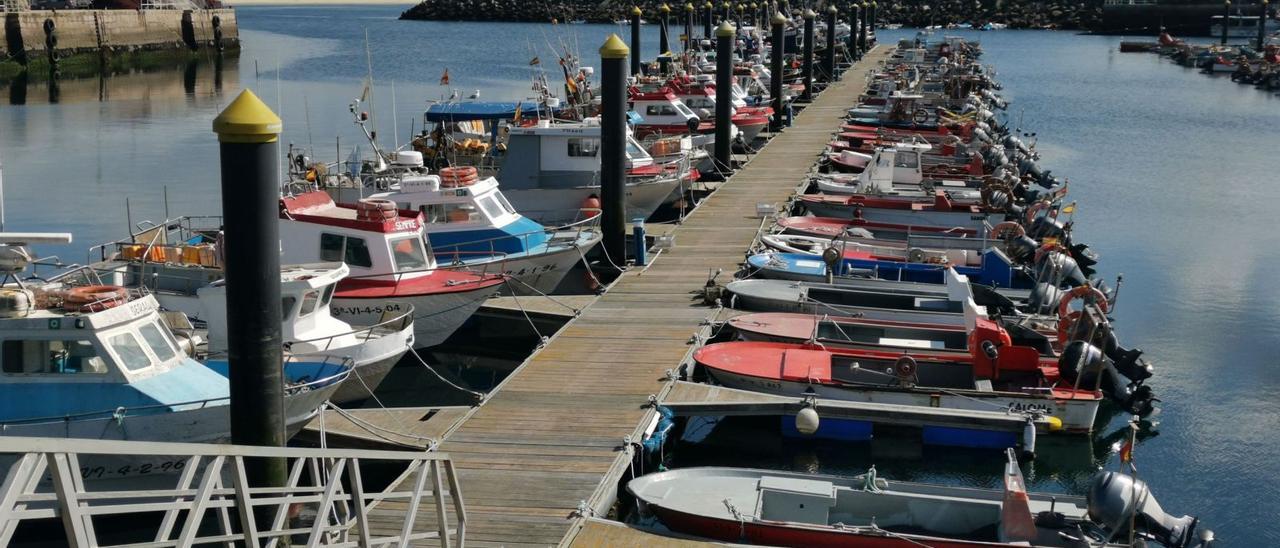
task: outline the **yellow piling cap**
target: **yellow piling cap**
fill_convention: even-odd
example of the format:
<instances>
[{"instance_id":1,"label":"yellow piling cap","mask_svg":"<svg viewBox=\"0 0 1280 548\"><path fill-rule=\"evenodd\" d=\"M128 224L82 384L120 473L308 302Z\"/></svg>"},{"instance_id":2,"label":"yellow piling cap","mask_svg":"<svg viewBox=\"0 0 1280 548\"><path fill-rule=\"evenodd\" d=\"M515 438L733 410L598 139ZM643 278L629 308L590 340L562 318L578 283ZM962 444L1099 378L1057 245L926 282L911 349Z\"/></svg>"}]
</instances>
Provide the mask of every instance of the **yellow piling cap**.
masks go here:
<instances>
[{"instance_id":1,"label":"yellow piling cap","mask_svg":"<svg viewBox=\"0 0 1280 548\"><path fill-rule=\"evenodd\" d=\"M874 0L872 0L870 3L871 7L876 7L877 5L876 1Z\"/></svg>"},{"instance_id":2,"label":"yellow piling cap","mask_svg":"<svg viewBox=\"0 0 1280 548\"><path fill-rule=\"evenodd\" d=\"M688 12L693 12L695 8L694 7L691 3L686 3L685 6L685 11Z\"/></svg>"},{"instance_id":3,"label":"yellow piling cap","mask_svg":"<svg viewBox=\"0 0 1280 548\"><path fill-rule=\"evenodd\" d=\"M803 17L806 19L813 19L816 15L816 13L811 9L807 8L803 13Z\"/></svg>"},{"instance_id":4,"label":"yellow piling cap","mask_svg":"<svg viewBox=\"0 0 1280 548\"><path fill-rule=\"evenodd\" d=\"M725 21L715 30L715 35L718 37L732 37L736 35L736 29L732 23Z\"/></svg>"},{"instance_id":5,"label":"yellow piling cap","mask_svg":"<svg viewBox=\"0 0 1280 548\"><path fill-rule=\"evenodd\" d=\"M837 8L833 5L829 5L827 9L828 13L830 13L834 14L838 12Z\"/></svg>"},{"instance_id":6,"label":"yellow piling cap","mask_svg":"<svg viewBox=\"0 0 1280 548\"><path fill-rule=\"evenodd\" d=\"M266 143L275 142L282 131L282 120L249 89L245 89L213 120L212 127L214 132L218 134L220 143Z\"/></svg>"},{"instance_id":7,"label":"yellow piling cap","mask_svg":"<svg viewBox=\"0 0 1280 548\"><path fill-rule=\"evenodd\" d=\"M1063 428L1063 423L1061 419L1057 417L1053 416L1047 416L1048 427L1048 431L1053 432L1061 431Z\"/></svg>"},{"instance_id":8,"label":"yellow piling cap","mask_svg":"<svg viewBox=\"0 0 1280 548\"><path fill-rule=\"evenodd\" d=\"M774 26L781 26L786 24L787 18L780 11L775 13L771 19L771 24Z\"/></svg>"},{"instance_id":9,"label":"yellow piling cap","mask_svg":"<svg viewBox=\"0 0 1280 548\"><path fill-rule=\"evenodd\" d=\"M730 10L732 6L731 6L730 2L726 1L722 3L722 8L726 10Z\"/></svg>"},{"instance_id":10,"label":"yellow piling cap","mask_svg":"<svg viewBox=\"0 0 1280 548\"><path fill-rule=\"evenodd\" d=\"M709 0L705 3L704 7L707 9L713 9L714 7L713 3Z\"/></svg>"},{"instance_id":11,"label":"yellow piling cap","mask_svg":"<svg viewBox=\"0 0 1280 548\"><path fill-rule=\"evenodd\" d=\"M630 13L634 16L638 16L642 14L642 12L640 8L635 6L634 5Z\"/></svg>"},{"instance_id":12,"label":"yellow piling cap","mask_svg":"<svg viewBox=\"0 0 1280 548\"><path fill-rule=\"evenodd\" d=\"M666 14L670 13L671 9L668 5L664 3L659 7L659 11L664 14Z\"/></svg>"},{"instance_id":13,"label":"yellow piling cap","mask_svg":"<svg viewBox=\"0 0 1280 548\"><path fill-rule=\"evenodd\" d=\"M619 38L617 34L611 34L599 50L600 56L604 59L618 59L625 58L629 55L630 51L629 47Z\"/></svg>"}]
</instances>

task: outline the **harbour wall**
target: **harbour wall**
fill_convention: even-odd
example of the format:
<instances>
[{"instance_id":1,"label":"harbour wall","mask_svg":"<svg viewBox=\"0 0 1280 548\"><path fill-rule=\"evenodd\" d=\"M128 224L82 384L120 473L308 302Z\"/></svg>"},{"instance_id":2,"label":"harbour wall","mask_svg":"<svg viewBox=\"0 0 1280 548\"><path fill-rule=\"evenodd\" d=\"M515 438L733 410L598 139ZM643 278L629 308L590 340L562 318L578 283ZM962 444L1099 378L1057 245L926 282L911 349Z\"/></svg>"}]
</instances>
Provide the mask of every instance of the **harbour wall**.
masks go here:
<instances>
[{"instance_id":1,"label":"harbour wall","mask_svg":"<svg viewBox=\"0 0 1280 548\"><path fill-rule=\"evenodd\" d=\"M3 14L4 24L0 31L0 65L15 63L23 67L44 63L54 65L73 57L91 54L101 57L147 51L176 50L196 51L207 48L219 50L238 49L239 43L237 22L234 9L188 10L35 10Z\"/></svg>"}]
</instances>

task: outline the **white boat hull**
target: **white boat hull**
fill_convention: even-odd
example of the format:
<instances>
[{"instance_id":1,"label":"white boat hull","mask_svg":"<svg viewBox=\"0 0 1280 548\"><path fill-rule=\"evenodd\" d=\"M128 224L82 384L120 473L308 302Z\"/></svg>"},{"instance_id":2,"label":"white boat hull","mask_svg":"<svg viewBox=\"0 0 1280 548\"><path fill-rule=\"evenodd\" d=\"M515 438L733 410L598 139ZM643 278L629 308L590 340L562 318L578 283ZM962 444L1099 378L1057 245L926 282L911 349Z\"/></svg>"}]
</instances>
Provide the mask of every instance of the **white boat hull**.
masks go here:
<instances>
[{"instance_id":1,"label":"white boat hull","mask_svg":"<svg viewBox=\"0 0 1280 548\"><path fill-rule=\"evenodd\" d=\"M578 244L558 246L544 253L506 258L498 258L488 262L470 263L464 268L483 274L503 274L514 278L503 285L502 294L532 295L540 293L549 294L553 292L568 273L578 263L582 261L586 253L600 241L600 236L596 234L585 242ZM447 256L438 256L441 264L446 265Z\"/></svg>"},{"instance_id":2,"label":"white boat hull","mask_svg":"<svg viewBox=\"0 0 1280 548\"><path fill-rule=\"evenodd\" d=\"M397 295L391 298L348 298L333 297L331 304L331 316L354 325L370 325L378 323L384 314L395 315L403 312L404 302L412 306L414 326L413 332L414 348L424 348L440 344L462 325L486 300L497 292L497 287L421 295Z\"/></svg>"},{"instance_id":3,"label":"white boat hull","mask_svg":"<svg viewBox=\"0 0 1280 548\"><path fill-rule=\"evenodd\" d=\"M870 222L889 223L925 227L952 228L957 227L981 231L988 219L988 215L979 213L944 211L915 211L906 209L870 208L862 208L862 218ZM818 217L852 218L853 208L847 206L805 202L805 208Z\"/></svg>"},{"instance_id":4,"label":"white boat hull","mask_svg":"<svg viewBox=\"0 0 1280 548\"><path fill-rule=\"evenodd\" d=\"M708 368L709 373L721 384L730 388L801 398L811 389L820 399L932 407L989 412L1000 408L1012 412L1038 411L1061 419L1066 432L1085 433L1091 431L1100 400L1057 400L1043 396L985 392L974 390L931 390L925 387L913 390L892 388L848 388L745 376Z\"/></svg>"},{"instance_id":5,"label":"white boat hull","mask_svg":"<svg viewBox=\"0 0 1280 548\"><path fill-rule=\"evenodd\" d=\"M379 330L373 335L366 338L362 337L357 345L308 353L295 353L290 355L297 361L319 361L339 359L351 359L352 372L331 397L331 401L339 404L367 399L404 355L414 346L414 332L410 327L399 331Z\"/></svg>"},{"instance_id":6,"label":"white boat hull","mask_svg":"<svg viewBox=\"0 0 1280 548\"><path fill-rule=\"evenodd\" d=\"M592 196L599 198L601 189L598 185L567 188L503 189L504 194L518 212L544 225L553 225L566 224L582 218L581 210L585 202ZM679 184L678 178L671 177L658 180L626 184L626 215L628 219L647 219L666 199Z\"/></svg>"}]
</instances>

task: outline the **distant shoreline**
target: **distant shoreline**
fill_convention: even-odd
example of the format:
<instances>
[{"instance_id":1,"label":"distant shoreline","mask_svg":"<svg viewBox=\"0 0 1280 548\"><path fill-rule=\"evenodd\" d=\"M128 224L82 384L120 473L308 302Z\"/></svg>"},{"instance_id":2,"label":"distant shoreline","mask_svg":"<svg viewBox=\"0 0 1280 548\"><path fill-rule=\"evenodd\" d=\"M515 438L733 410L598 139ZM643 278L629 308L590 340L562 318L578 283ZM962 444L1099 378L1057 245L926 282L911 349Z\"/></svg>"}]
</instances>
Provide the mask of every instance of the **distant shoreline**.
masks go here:
<instances>
[{"instance_id":1,"label":"distant shoreline","mask_svg":"<svg viewBox=\"0 0 1280 548\"><path fill-rule=\"evenodd\" d=\"M231 7L252 6L269 6L273 5L284 6L310 6L333 5L401 5L406 7L415 5L419 2L412 0L233 0L225 3Z\"/></svg>"}]
</instances>

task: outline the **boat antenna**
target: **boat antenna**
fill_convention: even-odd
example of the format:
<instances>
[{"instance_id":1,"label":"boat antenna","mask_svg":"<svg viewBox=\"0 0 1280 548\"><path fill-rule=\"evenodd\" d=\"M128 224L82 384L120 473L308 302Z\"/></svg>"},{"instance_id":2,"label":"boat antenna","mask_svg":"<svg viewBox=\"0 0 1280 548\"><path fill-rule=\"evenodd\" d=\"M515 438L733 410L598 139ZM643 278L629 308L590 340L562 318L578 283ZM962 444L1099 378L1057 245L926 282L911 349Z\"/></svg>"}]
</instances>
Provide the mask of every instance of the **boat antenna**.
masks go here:
<instances>
[{"instance_id":1,"label":"boat antenna","mask_svg":"<svg viewBox=\"0 0 1280 548\"><path fill-rule=\"evenodd\" d=\"M3 165L0 161L0 231L4 230L5 217L4 214L3 185Z\"/></svg>"},{"instance_id":2,"label":"boat antenna","mask_svg":"<svg viewBox=\"0 0 1280 548\"><path fill-rule=\"evenodd\" d=\"M303 94L304 106L304 111L308 140L308 147L314 155L314 146L311 123L309 113L309 103L307 95Z\"/></svg>"},{"instance_id":3,"label":"boat antenna","mask_svg":"<svg viewBox=\"0 0 1280 548\"><path fill-rule=\"evenodd\" d=\"M399 150L398 137L398 120L395 84L395 80L391 79L391 96L393 125L393 140L394 150Z\"/></svg>"},{"instance_id":4,"label":"boat antenna","mask_svg":"<svg viewBox=\"0 0 1280 548\"><path fill-rule=\"evenodd\" d=\"M277 108L279 113L284 114L282 98L281 73L281 65L277 54L276 63L276 74ZM280 168L278 184L280 185L288 183L288 169L291 167L287 165L280 165ZM280 145L278 138L275 145L277 149L276 153L278 158Z\"/></svg>"},{"instance_id":5,"label":"boat antenna","mask_svg":"<svg viewBox=\"0 0 1280 548\"><path fill-rule=\"evenodd\" d=\"M369 36L367 26L365 29L365 42L367 73L367 79L369 84L370 92L368 96L368 108L370 124L372 128L371 132L373 136L376 136L376 119L374 107L374 81L372 67L371 53L369 41Z\"/></svg>"}]
</instances>

